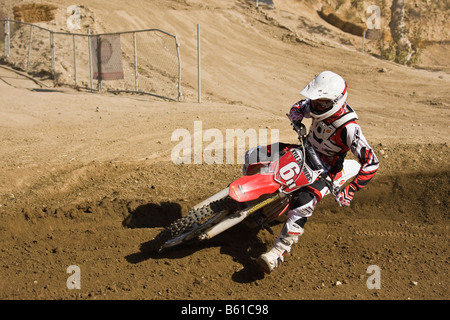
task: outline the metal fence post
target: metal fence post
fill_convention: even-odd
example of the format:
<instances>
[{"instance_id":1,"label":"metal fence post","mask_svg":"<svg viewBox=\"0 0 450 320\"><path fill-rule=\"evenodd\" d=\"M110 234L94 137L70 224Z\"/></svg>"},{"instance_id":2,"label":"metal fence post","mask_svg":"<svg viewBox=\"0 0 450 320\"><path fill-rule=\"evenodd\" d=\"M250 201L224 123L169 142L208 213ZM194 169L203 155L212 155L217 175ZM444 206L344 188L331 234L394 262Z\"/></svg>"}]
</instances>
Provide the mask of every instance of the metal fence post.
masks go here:
<instances>
[{"instance_id":1,"label":"metal fence post","mask_svg":"<svg viewBox=\"0 0 450 320\"><path fill-rule=\"evenodd\" d=\"M72 35L73 39L73 54L74 72L74 78L75 86L77 86L77 73L76 56L76 43L75 34Z\"/></svg>"},{"instance_id":2,"label":"metal fence post","mask_svg":"<svg viewBox=\"0 0 450 320\"><path fill-rule=\"evenodd\" d=\"M363 31L363 35L362 50L362 54L364 54L365 48L365 42L366 34L366 30Z\"/></svg>"},{"instance_id":3,"label":"metal fence post","mask_svg":"<svg viewBox=\"0 0 450 320\"><path fill-rule=\"evenodd\" d=\"M56 72L55 71L55 52L54 39L54 35L53 31L50 31L50 41L51 59L51 71L53 79L55 79Z\"/></svg>"},{"instance_id":4,"label":"metal fence post","mask_svg":"<svg viewBox=\"0 0 450 320\"><path fill-rule=\"evenodd\" d=\"M137 57L137 53L136 36L136 32L133 32L133 36L134 50L134 61L135 71L135 90L137 91L139 90L138 75Z\"/></svg>"},{"instance_id":5,"label":"metal fence post","mask_svg":"<svg viewBox=\"0 0 450 320\"><path fill-rule=\"evenodd\" d=\"M32 44L32 37L33 25L30 25L30 37L28 51L27 69L28 74L30 72L29 68L30 70L30 59Z\"/></svg>"},{"instance_id":6,"label":"metal fence post","mask_svg":"<svg viewBox=\"0 0 450 320\"><path fill-rule=\"evenodd\" d=\"M102 85L101 66L101 36L99 35L95 36L97 37L97 72L98 90L100 93L102 90Z\"/></svg>"},{"instance_id":7,"label":"metal fence post","mask_svg":"<svg viewBox=\"0 0 450 320\"><path fill-rule=\"evenodd\" d=\"M176 49L177 53L178 65L178 101L182 100L181 99L182 94L181 91L181 61L179 49L179 45L176 35L175 37Z\"/></svg>"},{"instance_id":8,"label":"metal fence post","mask_svg":"<svg viewBox=\"0 0 450 320\"><path fill-rule=\"evenodd\" d=\"M89 60L89 66L90 84L90 89L93 90L93 74L92 57L91 39L91 32L89 28L88 30L88 42Z\"/></svg>"},{"instance_id":9,"label":"metal fence post","mask_svg":"<svg viewBox=\"0 0 450 320\"><path fill-rule=\"evenodd\" d=\"M10 22L8 17L5 21L5 26L4 43L5 47L4 48L4 53L5 59L8 59L10 55Z\"/></svg>"}]
</instances>

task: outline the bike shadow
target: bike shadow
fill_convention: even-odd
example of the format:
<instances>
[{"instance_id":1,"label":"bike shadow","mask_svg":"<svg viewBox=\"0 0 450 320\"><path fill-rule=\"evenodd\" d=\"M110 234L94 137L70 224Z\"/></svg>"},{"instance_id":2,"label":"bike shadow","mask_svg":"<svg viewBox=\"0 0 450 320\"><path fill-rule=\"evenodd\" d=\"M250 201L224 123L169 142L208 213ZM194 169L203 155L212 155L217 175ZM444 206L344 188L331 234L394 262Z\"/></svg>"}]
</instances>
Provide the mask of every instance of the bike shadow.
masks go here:
<instances>
[{"instance_id":1,"label":"bike shadow","mask_svg":"<svg viewBox=\"0 0 450 320\"><path fill-rule=\"evenodd\" d=\"M122 226L129 228L151 228L164 227L182 216L182 209L179 203L172 202L163 202L159 204L151 203L140 205L130 212L130 213L122 222Z\"/></svg>"},{"instance_id":2,"label":"bike shadow","mask_svg":"<svg viewBox=\"0 0 450 320\"><path fill-rule=\"evenodd\" d=\"M209 240L203 242L187 243L161 253L153 253L151 249L152 247L152 240L141 243L139 252L133 253L125 257L128 262L133 264L137 264L150 259L154 260L163 259L181 259L204 249L216 247L220 247L220 253L229 255L236 262L242 265L243 268L235 272L232 276L232 280L239 283L249 283L264 278L264 273L257 265L255 261L259 256L267 250L267 244L257 237L259 232L265 232L258 228L249 228L243 224L239 224ZM181 207L178 203L169 202L167 203L155 204L151 203L139 206L123 221L123 225L130 228L150 228L165 227L182 216Z\"/></svg>"}]
</instances>

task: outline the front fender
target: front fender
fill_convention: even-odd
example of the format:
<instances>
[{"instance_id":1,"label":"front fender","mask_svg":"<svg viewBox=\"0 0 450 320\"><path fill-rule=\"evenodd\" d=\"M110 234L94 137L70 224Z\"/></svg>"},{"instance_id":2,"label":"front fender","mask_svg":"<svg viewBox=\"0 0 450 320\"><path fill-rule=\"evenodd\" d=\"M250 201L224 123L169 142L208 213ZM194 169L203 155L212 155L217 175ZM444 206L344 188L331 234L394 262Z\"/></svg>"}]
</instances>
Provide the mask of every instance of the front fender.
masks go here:
<instances>
[{"instance_id":1,"label":"front fender","mask_svg":"<svg viewBox=\"0 0 450 320\"><path fill-rule=\"evenodd\" d=\"M229 196L233 199L239 202L244 202L257 199L264 194L270 194L275 192L280 188L280 184L273 179L273 174L256 174L249 176L244 176L236 180L230 184L229 189Z\"/></svg>"}]
</instances>

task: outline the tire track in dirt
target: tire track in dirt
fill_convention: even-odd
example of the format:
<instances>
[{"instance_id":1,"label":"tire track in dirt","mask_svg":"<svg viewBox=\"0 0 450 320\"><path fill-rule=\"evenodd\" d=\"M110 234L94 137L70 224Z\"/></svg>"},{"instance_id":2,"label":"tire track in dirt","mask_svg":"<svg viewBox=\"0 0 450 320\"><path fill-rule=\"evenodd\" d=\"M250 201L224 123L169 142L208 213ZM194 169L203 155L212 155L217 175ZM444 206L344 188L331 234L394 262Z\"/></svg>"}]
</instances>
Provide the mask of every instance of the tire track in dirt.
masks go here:
<instances>
[{"instance_id":1,"label":"tire track in dirt","mask_svg":"<svg viewBox=\"0 0 450 320\"><path fill-rule=\"evenodd\" d=\"M414 233L398 231L386 230L381 231L379 230L356 230L355 233L357 235L369 236L384 237L390 237L411 238L437 238L438 236L434 234L420 233Z\"/></svg>"}]
</instances>

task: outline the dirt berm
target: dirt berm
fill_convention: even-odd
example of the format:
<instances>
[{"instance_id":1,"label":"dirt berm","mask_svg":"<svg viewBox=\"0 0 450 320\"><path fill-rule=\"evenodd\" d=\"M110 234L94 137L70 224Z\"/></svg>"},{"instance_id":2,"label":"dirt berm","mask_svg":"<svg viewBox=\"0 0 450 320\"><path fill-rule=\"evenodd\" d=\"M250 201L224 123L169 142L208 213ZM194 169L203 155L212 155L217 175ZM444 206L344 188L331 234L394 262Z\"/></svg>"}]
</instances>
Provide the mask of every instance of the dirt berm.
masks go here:
<instances>
[{"instance_id":1,"label":"dirt berm","mask_svg":"<svg viewBox=\"0 0 450 320\"><path fill-rule=\"evenodd\" d=\"M410 68L377 59L337 40L352 36L333 29L317 15L317 11L302 2L303 10L295 11L300 2L281 1L276 9L255 9L251 3L214 1L207 5L197 1L155 1L151 7L143 1L134 1L124 9L122 1L108 1L108 9L99 1L87 1L85 5L101 19L96 21L112 31L129 28L126 16L135 18L136 28L157 24L178 36L181 44L184 101L166 102L147 96L85 92L63 87L45 87L7 68L0 68L0 284L0 299L65 299L244 300L369 299L406 300L449 299L449 156L450 75L445 71ZM170 222L182 216L193 205L225 187L241 174L240 158L229 164L175 164L170 155L179 141L172 138L176 130L184 129L201 141L203 150L212 143L204 134L209 129L217 129L225 138L227 129L264 129L277 130L280 141L295 142L295 136L285 116L291 105L302 97L297 93L321 70L335 70L347 80L349 93L348 102L356 111L364 134L380 159L380 170L367 188L358 193L349 208L340 208L331 197L323 199L305 228L305 232L281 266L269 276L256 269L254 260L271 246L282 225L273 225L274 233L237 226L207 242L151 256L146 250L147 243ZM287 30L263 15L285 18L303 17L304 32L317 32L306 42L284 41ZM203 102L197 104L195 35L197 23L202 25ZM382 287L375 289L368 288L371 266L378 266ZM69 289L67 281L74 271L78 267L81 283L68 281L81 289ZM53 1L60 8L71 5L71 1ZM202 132L194 135L195 121L201 122ZM122 18L113 23L107 18L119 13Z\"/></svg>"}]
</instances>

